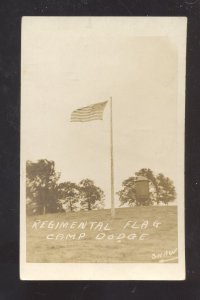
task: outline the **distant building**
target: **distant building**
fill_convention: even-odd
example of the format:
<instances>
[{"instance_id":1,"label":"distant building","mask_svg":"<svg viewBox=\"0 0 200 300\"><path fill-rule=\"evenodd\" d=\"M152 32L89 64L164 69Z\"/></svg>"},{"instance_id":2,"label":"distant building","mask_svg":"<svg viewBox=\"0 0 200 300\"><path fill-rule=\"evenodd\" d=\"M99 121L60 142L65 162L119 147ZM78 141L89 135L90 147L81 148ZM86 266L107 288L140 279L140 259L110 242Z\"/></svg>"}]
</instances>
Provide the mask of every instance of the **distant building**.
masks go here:
<instances>
[{"instance_id":1,"label":"distant building","mask_svg":"<svg viewBox=\"0 0 200 300\"><path fill-rule=\"evenodd\" d=\"M136 195L137 203L139 203L141 205L148 205L150 200L149 197L149 181L146 177L142 176L138 176L136 179L135 185L136 189Z\"/></svg>"}]
</instances>

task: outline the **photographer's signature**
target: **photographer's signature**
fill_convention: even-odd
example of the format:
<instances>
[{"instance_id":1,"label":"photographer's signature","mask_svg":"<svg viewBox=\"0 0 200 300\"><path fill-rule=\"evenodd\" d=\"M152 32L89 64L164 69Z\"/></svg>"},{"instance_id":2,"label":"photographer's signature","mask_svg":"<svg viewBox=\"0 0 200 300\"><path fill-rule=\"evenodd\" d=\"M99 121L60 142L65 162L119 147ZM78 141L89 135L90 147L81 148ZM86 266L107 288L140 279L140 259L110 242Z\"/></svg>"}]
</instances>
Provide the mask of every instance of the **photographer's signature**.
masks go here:
<instances>
[{"instance_id":1,"label":"photographer's signature","mask_svg":"<svg viewBox=\"0 0 200 300\"><path fill-rule=\"evenodd\" d=\"M161 262L159 263L165 262L177 260L178 258L177 254L178 250L176 247L175 249L167 250L165 250L161 252L156 253L152 253L152 260L155 260Z\"/></svg>"}]
</instances>

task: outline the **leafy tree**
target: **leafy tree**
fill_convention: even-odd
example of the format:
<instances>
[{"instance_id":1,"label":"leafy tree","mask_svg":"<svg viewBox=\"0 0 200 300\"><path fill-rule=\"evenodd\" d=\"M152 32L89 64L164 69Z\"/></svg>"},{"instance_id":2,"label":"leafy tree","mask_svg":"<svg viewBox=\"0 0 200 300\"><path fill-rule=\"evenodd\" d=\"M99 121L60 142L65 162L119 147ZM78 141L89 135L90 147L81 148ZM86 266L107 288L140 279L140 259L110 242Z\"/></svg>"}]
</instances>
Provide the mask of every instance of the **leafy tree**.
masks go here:
<instances>
[{"instance_id":1,"label":"leafy tree","mask_svg":"<svg viewBox=\"0 0 200 300\"><path fill-rule=\"evenodd\" d=\"M130 206L136 205L137 201L136 197L135 182L136 178L134 177L129 177L129 178L123 181L122 183L123 189L117 193L119 197L120 202L121 202L120 206L122 206L126 204Z\"/></svg>"},{"instance_id":2,"label":"leafy tree","mask_svg":"<svg viewBox=\"0 0 200 300\"><path fill-rule=\"evenodd\" d=\"M59 174L55 172L55 165L54 161L48 161L47 159L43 159L36 162L27 161L26 166L26 194L29 201L28 205L35 205L38 213L55 212L60 208L57 198L57 182L59 178Z\"/></svg>"},{"instance_id":3,"label":"leafy tree","mask_svg":"<svg viewBox=\"0 0 200 300\"><path fill-rule=\"evenodd\" d=\"M122 182L123 189L118 192L117 193L119 197L119 201L121 202L120 206L126 205L130 206L139 205L150 205L154 203L158 204L157 205L161 202L167 204L171 201L174 201L176 197L176 193L174 185L172 180L162 174L161 173L156 176L151 169L146 169L144 168L135 173L136 177L130 177ZM142 176L146 177L149 181L149 200L147 201L141 202L140 199L137 199L136 194L136 180L138 176Z\"/></svg>"},{"instance_id":4,"label":"leafy tree","mask_svg":"<svg viewBox=\"0 0 200 300\"><path fill-rule=\"evenodd\" d=\"M174 201L176 197L176 193L174 185L172 180L167 177L166 177L161 173L159 173L156 178L158 187L159 194L158 192L159 198L159 203L160 201L162 202L167 205L168 205L169 202Z\"/></svg>"},{"instance_id":5,"label":"leafy tree","mask_svg":"<svg viewBox=\"0 0 200 300\"><path fill-rule=\"evenodd\" d=\"M67 209L68 207L72 213L77 208L77 204L79 200L80 194L80 190L77 184L76 183L68 182L63 182L58 185L58 193L60 201L62 204L63 205L67 205Z\"/></svg>"},{"instance_id":6,"label":"leafy tree","mask_svg":"<svg viewBox=\"0 0 200 300\"><path fill-rule=\"evenodd\" d=\"M83 208L87 207L88 210L95 209L103 208L104 204L104 200L105 196L103 191L98 187L96 186L92 180L88 179L83 179L85 180L80 181L79 185L81 196L81 204Z\"/></svg>"}]
</instances>

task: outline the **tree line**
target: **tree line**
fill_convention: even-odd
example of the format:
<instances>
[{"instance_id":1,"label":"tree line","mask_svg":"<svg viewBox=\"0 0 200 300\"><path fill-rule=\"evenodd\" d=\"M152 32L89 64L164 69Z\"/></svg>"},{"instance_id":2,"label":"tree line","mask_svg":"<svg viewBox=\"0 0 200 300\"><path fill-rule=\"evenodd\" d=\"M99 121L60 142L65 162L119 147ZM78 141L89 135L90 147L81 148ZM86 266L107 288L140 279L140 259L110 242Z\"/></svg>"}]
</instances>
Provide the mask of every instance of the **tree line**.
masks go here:
<instances>
[{"instance_id":1,"label":"tree line","mask_svg":"<svg viewBox=\"0 0 200 300\"><path fill-rule=\"evenodd\" d=\"M95 185L93 181L89 179L85 179L81 180L78 184L68 181L59 183L60 176L61 174L55 171L55 165L54 161L50 161L45 159L36 162L28 161L26 163L26 187L27 209L27 214L41 214L57 212L61 212L66 210L70 210L72 212L82 209L86 210L99 209L104 207L104 201L105 197L104 193L101 188Z\"/></svg>"},{"instance_id":2,"label":"tree line","mask_svg":"<svg viewBox=\"0 0 200 300\"><path fill-rule=\"evenodd\" d=\"M27 202L26 207L28 215L35 214L42 214L66 211L67 210L73 212L80 210L87 210L100 209L104 208L105 196L104 192L100 187L96 186L93 180L87 178L82 180L78 183L67 181L63 182L59 182L61 173L55 171L55 162L46 159L42 159L35 162L28 160L26 163L26 196ZM130 177L122 182L122 189L116 193L119 196L120 206L148 205L159 204L160 202L167 204L171 201L175 200L176 196L175 188L172 180L162 174L154 175L151 169L142 169L134 174L136 176ZM149 180L149 194L148 201L142 201L137 198L136 191L137 176L143 176Z\"/></svg>"}]
</instances>

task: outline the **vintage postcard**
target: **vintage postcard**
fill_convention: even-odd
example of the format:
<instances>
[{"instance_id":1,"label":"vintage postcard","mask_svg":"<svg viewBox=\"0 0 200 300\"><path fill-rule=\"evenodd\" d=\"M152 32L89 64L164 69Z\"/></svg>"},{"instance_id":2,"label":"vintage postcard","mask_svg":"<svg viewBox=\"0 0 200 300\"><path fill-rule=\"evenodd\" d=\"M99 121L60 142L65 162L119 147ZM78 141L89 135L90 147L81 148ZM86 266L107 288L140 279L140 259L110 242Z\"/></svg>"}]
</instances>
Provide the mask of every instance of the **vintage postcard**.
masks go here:
<instances>
[{"instance_id":1,"label":"vintage postcard","mask_svg":"<svg viewBox=\"0 0 200 300\"><path fill-rule=\"evenodd\" d=\"M186 41L187 18L183 17L22 17L21 84L21 192L20 215L20 278L26 280L185 280L184 199L184 140Z\"/></svg>"}]
</instances>

